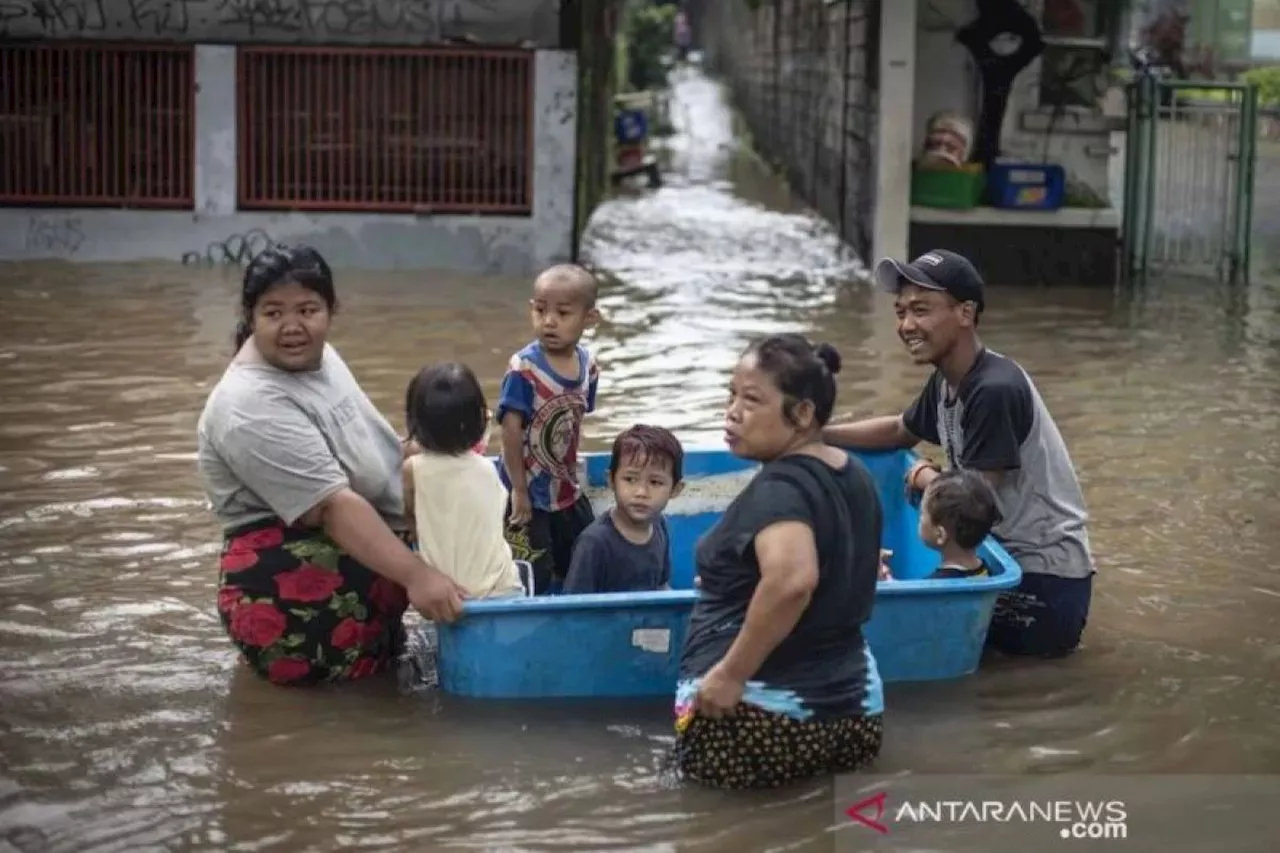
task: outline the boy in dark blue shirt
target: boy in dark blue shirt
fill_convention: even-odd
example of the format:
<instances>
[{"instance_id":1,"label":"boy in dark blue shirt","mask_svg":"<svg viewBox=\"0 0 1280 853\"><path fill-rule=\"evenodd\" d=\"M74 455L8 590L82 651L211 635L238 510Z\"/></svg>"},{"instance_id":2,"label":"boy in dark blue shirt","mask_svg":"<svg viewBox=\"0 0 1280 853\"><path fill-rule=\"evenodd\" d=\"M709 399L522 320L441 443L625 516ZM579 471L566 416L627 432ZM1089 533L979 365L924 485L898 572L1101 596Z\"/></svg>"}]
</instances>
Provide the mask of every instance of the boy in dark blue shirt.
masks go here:
<instances>
[{"instance_id":1,"label":"boy in dark blue shirt","mask_svg":"<svg viewBox=\"0 0 1280 853\"><path fill-rule=\"evenodd\" d=\"M664 428L637 425L620 434L614 442L609 469L609 478L616 502L609 512L598 517L578 537L563 590L565 594L608 593L669 589L671 570L669 534L662 513L669 500L680 493L682 483L683 449L674 435Z\"/></svg>"}]
</instances>

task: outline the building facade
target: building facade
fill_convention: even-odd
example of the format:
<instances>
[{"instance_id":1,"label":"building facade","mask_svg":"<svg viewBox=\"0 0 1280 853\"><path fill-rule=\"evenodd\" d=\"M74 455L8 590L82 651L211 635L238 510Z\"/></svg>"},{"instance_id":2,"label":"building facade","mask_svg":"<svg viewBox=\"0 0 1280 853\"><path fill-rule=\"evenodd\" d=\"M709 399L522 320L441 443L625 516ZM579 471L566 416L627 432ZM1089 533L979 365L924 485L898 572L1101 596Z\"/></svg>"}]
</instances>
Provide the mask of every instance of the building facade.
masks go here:
<instances>
[{"instance_id":1,"label":"building facade","mask_svg":"<svg viewBox=\"0 0 1280 853\"><path fill-rule=\"evenodd\" d=\"M0 6L0 259L64 258L75 261L182 260L187 263L243 262L270 240L311 243L338 266L524 274L574 255L579 60L556 0L10 0Z\"/></svg>"},{"instance_id":2,"label":"building facade","mask_svg":"<svg viewBox=\"0 0 1280 853\"><path fill-rule=\"evenodd\" d=\"M758 147L786 173L793 187L840 230L844 239L870 262L876 257L914 255L934 246L965 251L983 266L993 282L1111 284L1116 278L1120 212L1114 208L1116 132L1123 127L1123 111L1108 107L1118 89L1110 81L1110 63L1121 61L1133 5L1127 0L1018 0L1039 24L1046 48L1013 79L1000 132L1001 157L1018 162L1061 165L1068 178L1068 203L1053 211L999 209L981 205L964 210L912 205L913 168L923 146L930 117L942 112L965 114L977 125L983 86L973 55L956 40L959 31L978 17L978 3L970 0L710 0L696 4L710 63L728 82Z\"/></svg>"}]
</instances>

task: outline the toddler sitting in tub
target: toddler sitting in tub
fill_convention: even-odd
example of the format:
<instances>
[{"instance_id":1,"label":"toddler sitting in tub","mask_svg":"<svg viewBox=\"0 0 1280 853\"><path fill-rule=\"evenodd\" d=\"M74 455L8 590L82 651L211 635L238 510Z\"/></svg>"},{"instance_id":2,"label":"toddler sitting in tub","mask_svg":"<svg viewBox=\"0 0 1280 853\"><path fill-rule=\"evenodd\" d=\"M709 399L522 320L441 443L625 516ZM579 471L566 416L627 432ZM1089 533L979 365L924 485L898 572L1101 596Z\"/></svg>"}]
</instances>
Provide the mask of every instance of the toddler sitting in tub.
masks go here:
<instances>
[{"instance_id":1,"label":"toddler sitting in tub","mask_svg":"<svg viewBox=\"0 0 1280 853\"><path fill-rule=\"evenodd\" d=\"M662 513L670 499L679 494L682 486L683 449L671 431L658 427L636 425L620 434L613 445L608 474L615 501L610 511L597 517L580 535L574 546L569 570L563 588L564 594L610 593L669 589L671 572L669 534Z\"/></svg>"},{"instance_id":2,"label":"toddler sitting in tub","mask_svg":"<svg viewBox=\"0 0 1280 853\"><path fill-rule=\"evenodd\" d=\"M941 554L942 564L925 579L956 579L986 577L990 572L976 550L1001 518L994 491L984 478L976 472L962 469L952 469L941 474L931 482L921 498L919 518L919 534L924 543ZM892 578L882 561L881 580Z\"/></svg>"},{"instance_id":3,"label":"toddler sitting in tub","mask_svg":"<svg viewBox=\"0 0 1280 853\"><path fill-rule=\"evenodd\" d=\"M423 559L453 579L474 598L522 595L526 592L504 532L507 493L492 462L475 451L487 434L489 414L483 392L472 370L459 363L443 363L422 369L409 384L406 394L406 421L414 452L403 462L403 490L406 521Z\"/></svg>"}]
</instances>

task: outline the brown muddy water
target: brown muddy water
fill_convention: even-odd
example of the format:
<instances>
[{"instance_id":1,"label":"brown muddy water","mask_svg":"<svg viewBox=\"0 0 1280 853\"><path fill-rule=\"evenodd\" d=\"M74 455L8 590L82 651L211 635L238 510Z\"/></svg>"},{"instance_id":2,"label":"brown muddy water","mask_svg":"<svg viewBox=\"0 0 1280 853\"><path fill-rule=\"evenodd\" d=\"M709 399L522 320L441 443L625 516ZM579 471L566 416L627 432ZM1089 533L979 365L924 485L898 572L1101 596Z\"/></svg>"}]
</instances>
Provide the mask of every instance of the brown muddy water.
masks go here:
<instances>
[{"instance_id":1,"label":"brown muddy water","mask_svg":"<svg viewBox=\"0 0 1280 853\"><path fill-rule=\"evenodd\" d=\"M0 764L0 851L329 850L831 850L829 784L749 797L665 786L658 770L672 731L668 705L507 704L462 701L394 679L309 692L270 687L241 670L214 614L216 532L194 469L194 428L201 404L227 361L237 282L221 272L162 264L78 266L45 263L0 266ZM1202 282L1162 281L1128 297L1092 289L1040 291L995 287L983 328L989 345L1019 359L1034 374L1069 443L1087 494L1100 573L1086 648L1068 661L1032 664L996 662L961 683L889 688L887 740L879 772L1263 773L1280 771L1280 510L1280 290L1272 280L1233 290ZM660 421L690 441L716 439L727 368L751 335L794 329L834 342L845 354L838 409L859 414L896 411L924 381L895 338L889 304L857 280L858 264L840 254L827 228L796 210L733 145L727 114L713 85L690 75L678 83L671 171L664 189L617 199L600 211L590 236L590 258L616 275L602 293L605 321L589 338L603 365L600 411L587 426L591 450L635 420ZM373 398L398 426L403 385L420 363L449 357L470 362L494 394L508 353L526 341L527 282L343 271L336 342Z\"/></svg>"}]
</instances>

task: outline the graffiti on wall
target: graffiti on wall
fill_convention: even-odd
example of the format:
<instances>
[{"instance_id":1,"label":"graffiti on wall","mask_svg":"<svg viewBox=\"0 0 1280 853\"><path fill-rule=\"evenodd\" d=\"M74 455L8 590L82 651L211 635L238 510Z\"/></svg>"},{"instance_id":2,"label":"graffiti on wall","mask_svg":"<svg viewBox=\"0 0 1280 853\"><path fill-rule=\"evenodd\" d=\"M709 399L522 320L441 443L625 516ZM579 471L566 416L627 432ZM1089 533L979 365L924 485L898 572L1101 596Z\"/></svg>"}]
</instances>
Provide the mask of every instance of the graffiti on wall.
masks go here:
<instances>
[{"instance_id":1,"label":"graffiti on wall","mask_svg":"<svg viewBox=\"0 0 1280 853\"><path fill-rule=\"evenodd\" d=\"M46 255L74 256L85 240L85 235L80 218L75 217L34 215L29 218L24 247L29 251Z\"/></svg>"},{"instance_id":2,"label":"graffiti on wall","mask_svg":"<svg viewBox=\"0 0 1280 853\"><path fill-rule=\"evenodd\" d=\"M105 0L0 0L0 35L30 31L36 31L48 35L94 34L106 31L106 16L102 5Z\"/></svg>"},{"instance_id":3,"label":"graffiti on wall","mask_svg":"<svg viewBox=\"0 0 1280 853\"><path fill-rule=\"evenodd\" d=\"M273 34L302 34L322 36L372 36L389 32L401 32L406 35L439 38L441 31L438 4L397 0L218 0L220 25L244 28L250 36Z\"/></svg>"},{"instance_id":4,"label":"graffiti on wall","mask_svg":"<svg viewBox=\"0 0 1280 853\"><path fill-rule=\"evenodd\" d=\"M270 246L273 242L269 235L261 228L253 228L243 234L233 234L222 240L209 243L203 251L189 251L182 254L181 261L184 265L195 266L235 265L245 266L255 256Z\"/></svg>"},{"instance_id":5,"label":"graffiti on wall","mask_svg":"<svg viewBox=\"0 0 1280 853\"><path fill-rule=\"evenodd\" d=\"M532 42L535 46L554 46L558 33L557 0L0 0L0 36L27 37L125 37L223 41L249 41L263 39L299 42L392 42L415 43L469 39L490 43Z\"/></svg>"}]
</instances>

